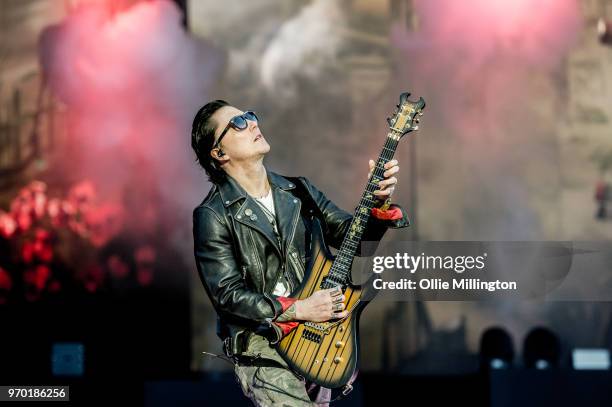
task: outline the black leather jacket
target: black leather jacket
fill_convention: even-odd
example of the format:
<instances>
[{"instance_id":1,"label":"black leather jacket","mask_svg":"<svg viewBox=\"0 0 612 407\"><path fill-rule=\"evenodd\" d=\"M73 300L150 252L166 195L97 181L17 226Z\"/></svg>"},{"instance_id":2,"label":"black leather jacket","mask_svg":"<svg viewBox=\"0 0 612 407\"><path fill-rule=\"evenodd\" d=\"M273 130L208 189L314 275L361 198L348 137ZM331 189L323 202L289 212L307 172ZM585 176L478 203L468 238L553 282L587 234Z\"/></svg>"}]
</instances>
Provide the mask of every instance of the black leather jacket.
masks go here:
<instances>
[{"instance_id":1,"label":"black leather jacket","mask_svg":"<svg viewBox=\"0 0 612 407\"><path fill-rule=\"evenodd\" d=\"M324 221L327 245L338 248L342 241L352 218L351 214L339 208L305 178L301 177L292 180L268 171L268 178L271 184L278 226L281 237L280 247L272 227L256 201L230 175L222 185L214 185L202 203L193 210L194 251L197 268L205 289L218 315L217 335L224 341L224 351L229 355L242 353L249 333L256 332L265 336L274 344L282 338L282 332L278 326L272 323L283 311L281 304L272 293L276 283L285 267L290 267L302 277L309 258L310 231L313 214L296 194L296 182L302 182L320 210ZM371 216L363 236L363 241L380 241L387 228L401 228L410 225L403 209L403 218L395 220L380 220Z\"/></svg>"}]
</instances>

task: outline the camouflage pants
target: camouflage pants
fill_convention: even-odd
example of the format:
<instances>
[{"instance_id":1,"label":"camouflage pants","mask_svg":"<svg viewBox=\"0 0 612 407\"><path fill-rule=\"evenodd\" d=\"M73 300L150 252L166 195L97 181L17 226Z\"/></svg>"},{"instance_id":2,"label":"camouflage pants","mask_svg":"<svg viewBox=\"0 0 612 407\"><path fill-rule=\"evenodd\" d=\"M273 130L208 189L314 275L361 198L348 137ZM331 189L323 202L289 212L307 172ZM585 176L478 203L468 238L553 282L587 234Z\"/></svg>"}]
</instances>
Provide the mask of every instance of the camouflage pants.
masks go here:
<instances>
[{"instance_id":1,"label":"camouflage pants","mask_svg":"<svg viewBox=\"0 0 612 407\"><path fill-rule=\"evenodd\" d=\"M253 334L249 338L245 355L254 356L261 354L260 362L265 358L279 363L261 363L265 366L235 365L235 375L242 388L244 394L257 406L271 406L294 407L311 406L328 407L331 394L331 390L309 382L293 373L288 367L286 363L274 348L270 346L268 340L259 335Z\"/></svg>"}]
</instances>

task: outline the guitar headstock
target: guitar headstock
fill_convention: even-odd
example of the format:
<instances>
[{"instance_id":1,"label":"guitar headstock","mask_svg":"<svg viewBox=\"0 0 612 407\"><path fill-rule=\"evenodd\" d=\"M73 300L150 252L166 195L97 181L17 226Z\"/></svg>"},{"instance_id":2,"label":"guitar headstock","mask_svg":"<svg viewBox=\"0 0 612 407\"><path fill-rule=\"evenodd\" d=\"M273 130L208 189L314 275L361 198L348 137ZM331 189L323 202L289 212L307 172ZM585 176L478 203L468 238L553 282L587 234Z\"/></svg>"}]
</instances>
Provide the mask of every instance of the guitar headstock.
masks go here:
<instances>
[{"instance_id":1,"label":"guitar headstock","mask_svg":"<svg viewBox=\"0 0 612 407\"><path fill-rule=\"evenodd\" d=\"M418 101L414 102L409 100L410 93L405 92L400 95L400 102L397 106L397 109L392 117L387 118L390 129L401 137L409 132L418 130L419 117L423 115L422 111L425 107L425 101L421 96Z\"/></svg>"}]
</instances>

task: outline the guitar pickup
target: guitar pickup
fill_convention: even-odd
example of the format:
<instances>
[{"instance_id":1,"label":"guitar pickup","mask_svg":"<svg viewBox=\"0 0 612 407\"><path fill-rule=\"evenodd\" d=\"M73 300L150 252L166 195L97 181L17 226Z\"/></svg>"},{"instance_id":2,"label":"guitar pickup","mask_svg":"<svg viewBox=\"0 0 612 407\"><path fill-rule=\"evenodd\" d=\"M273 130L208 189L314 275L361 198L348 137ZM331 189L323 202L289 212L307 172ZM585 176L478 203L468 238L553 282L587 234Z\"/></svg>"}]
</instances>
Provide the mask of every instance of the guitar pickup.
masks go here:
<instances>
[{"instance_id":1,"label":"guitar pickup","mask_svg":"<svg viewBox=\"0 0 612 407\"><path fill-rule=\"evenodd\" d=\"M334 276L333 276L328 275L323 278L321 285L322 290L323 289L327 289L332 288L336 286L340 286L341 287L343 292L345 291L345 285L346 283L339 278L334 278Z\"/></svg>"}]
</instances>

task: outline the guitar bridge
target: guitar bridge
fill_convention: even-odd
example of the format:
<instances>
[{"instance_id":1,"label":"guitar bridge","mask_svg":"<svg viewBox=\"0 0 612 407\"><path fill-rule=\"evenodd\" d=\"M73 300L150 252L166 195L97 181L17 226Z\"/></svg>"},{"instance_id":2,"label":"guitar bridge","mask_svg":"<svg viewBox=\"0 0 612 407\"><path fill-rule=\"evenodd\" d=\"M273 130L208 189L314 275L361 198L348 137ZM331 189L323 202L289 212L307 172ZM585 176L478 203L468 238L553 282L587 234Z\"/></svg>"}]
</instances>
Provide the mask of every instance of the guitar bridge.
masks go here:
<instances>
[{"instance_id":1,"label":"guitar bridge","mask_svg":"<svg viewBox=\"0 0 612 407\"><path fill-rule=\"evenodd\" d=\"M322 337L323 336L309 330L304 329L302 332L302 337L313 342L317 343L321 343Z\"/></svg>"}]
</instances>

